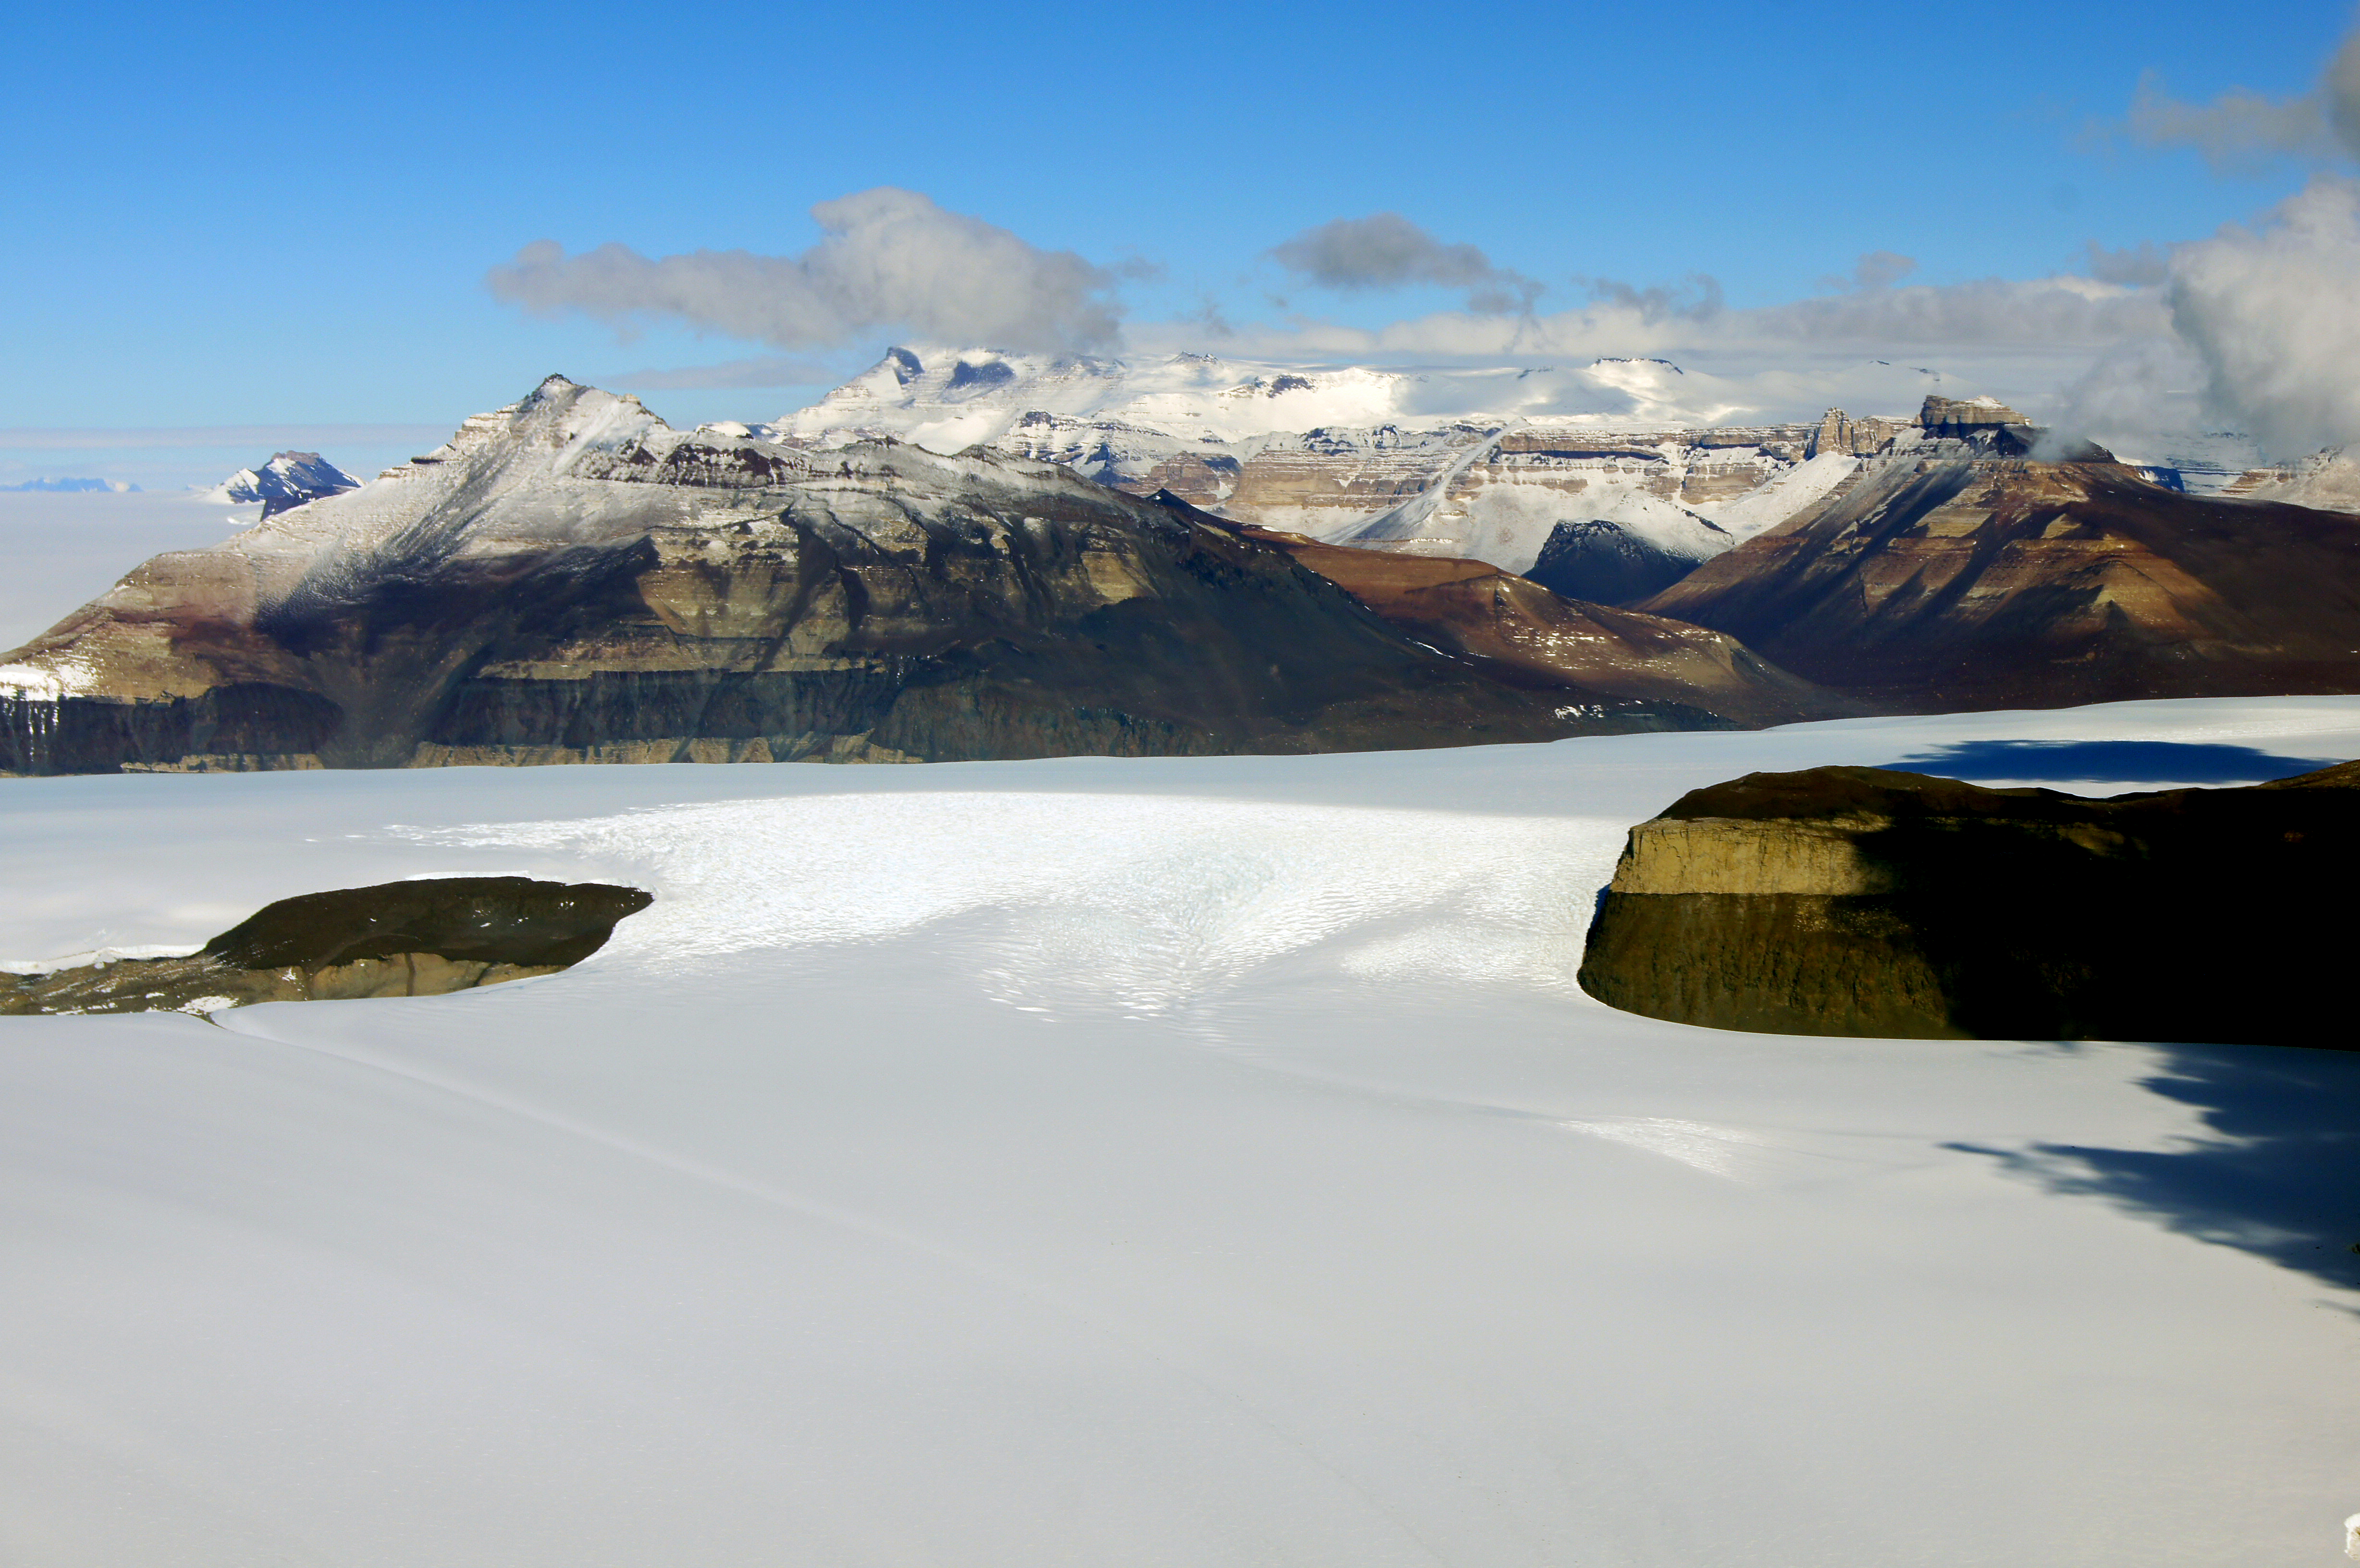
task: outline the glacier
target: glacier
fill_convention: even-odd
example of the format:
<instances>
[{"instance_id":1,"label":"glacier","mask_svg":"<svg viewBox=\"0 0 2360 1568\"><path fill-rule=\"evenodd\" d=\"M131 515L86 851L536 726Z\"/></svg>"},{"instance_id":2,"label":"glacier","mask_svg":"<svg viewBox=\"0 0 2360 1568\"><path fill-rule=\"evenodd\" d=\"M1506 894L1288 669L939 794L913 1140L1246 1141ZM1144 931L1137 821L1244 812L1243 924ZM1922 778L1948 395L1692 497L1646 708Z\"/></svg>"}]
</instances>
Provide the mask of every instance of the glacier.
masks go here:
<instances>
[{"instance_id":1,"label":"glacier","mask_svg":"<svg viewBox=\"0 0 2360 1568\"><path fill-rule=\"evenodd\" d=\"M889 769L599 768L35 779L1 792L14 868L0 959L185 944L290 892L454 872L598 878L657 893L598 955L563 975L438 999L267 1005L228 1014L0 1019L0 1188L10 1212L0 1290L0 1550L39 1564L1161 1563L1975 1565L2304 1561L2350 1512L2352 1290L2011 1168L2049 1148L2191 1150L2223 1137L2171 1093L2169 1046L1825 1040L1695 1030L1608 1011L1573 986L1583 929L1628 825L1690 787L1754 769L1879 761L1975 741L2115 738L2360 754L2360 698L2165 702L1393 754L965 764ZM2253 1050L2255 1072L2298 1055L2360 1094L2360 1059Z\"/></svg>"}]
</instances>

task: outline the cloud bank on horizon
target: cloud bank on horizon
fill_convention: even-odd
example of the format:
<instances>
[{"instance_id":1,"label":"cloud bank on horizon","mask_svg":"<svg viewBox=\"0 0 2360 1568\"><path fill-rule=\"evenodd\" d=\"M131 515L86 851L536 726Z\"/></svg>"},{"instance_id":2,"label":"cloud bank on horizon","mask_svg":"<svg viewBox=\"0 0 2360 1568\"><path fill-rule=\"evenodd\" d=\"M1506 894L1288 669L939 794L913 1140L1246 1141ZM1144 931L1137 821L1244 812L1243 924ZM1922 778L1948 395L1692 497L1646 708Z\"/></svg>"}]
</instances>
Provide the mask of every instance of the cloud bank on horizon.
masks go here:
<instances>
[{"instance_id":1,"label":"cloud bank on horizon","mask_svg":"<svg viewBox=\"0 0 2360 1568\"><path fill-rule=\"evenodd\" d=\"M2301 191L2254 222L2185 243L2091 249L2084 272L1914 284L1915 258L1874 250L1819 295L1766 306L1732 307L1711 274L1651 286L1574 275L1579 302L1543 311L1552 285L1392 211L1322 221L1260 252L1289 292L1266 296L1282 319L1233 324L1211 305L1196 319L1127 322L1120 269L1041 246L979 217L950 212L919 192L882 186L817 205L822 240L795 256L702 251L651 258L613 243L574 256L543 240L486 276L494 296L536 315L578 312L629 333L640 323L664 322L790 352L781 355L637 374L628 384L649 387L781 386L820 368L793 352L845 347L882 332L1019 351L1070 354L1205 350L1296 363L1525 360L1552 356L1664 355L1754 377L1762 413L1790 417L1810 390L1801 366L1882 355L1906 356L1991 385L2074 431L2117 438L2175 429L2235 427L2280 457L2360 439L2360 384L2349 372L2360 349L2360 183L2323 167ZM2234 88L2204 103L2179 102L2150 73L2114 134L2148 148L2193 147L2221 170L2286 157L2344 164L2360 158L2360 28L2344 38L2311 93L2281 98ZM1370 327L1294 310L1302 290L1356 297L1422 289L1457 294L1459 304Z\"/></svg>"}]
</instances>

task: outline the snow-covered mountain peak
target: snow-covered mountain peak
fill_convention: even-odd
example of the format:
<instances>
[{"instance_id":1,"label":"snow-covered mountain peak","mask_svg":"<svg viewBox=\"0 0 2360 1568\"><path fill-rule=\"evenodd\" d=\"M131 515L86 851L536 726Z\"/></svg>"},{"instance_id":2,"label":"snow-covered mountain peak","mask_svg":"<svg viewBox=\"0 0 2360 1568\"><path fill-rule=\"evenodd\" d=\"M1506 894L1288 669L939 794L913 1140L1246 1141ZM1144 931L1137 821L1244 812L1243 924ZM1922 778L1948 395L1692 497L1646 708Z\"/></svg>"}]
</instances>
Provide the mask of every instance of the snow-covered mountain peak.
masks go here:
<instances>
[{"instance_id":1,"label":"snow-covered mountain peak","mask_svg":"<svg viewBox=\"0 0 2360 1568\"><path fill-rule=\"evenodd\" d=\"M205 497L217 503L233 505L262 502L265 518L325 496L357 489L362 481L322 458L317 452L290 451L277 452L260 468L242 469L211 488Z\"/></svg>"}]
</instances>

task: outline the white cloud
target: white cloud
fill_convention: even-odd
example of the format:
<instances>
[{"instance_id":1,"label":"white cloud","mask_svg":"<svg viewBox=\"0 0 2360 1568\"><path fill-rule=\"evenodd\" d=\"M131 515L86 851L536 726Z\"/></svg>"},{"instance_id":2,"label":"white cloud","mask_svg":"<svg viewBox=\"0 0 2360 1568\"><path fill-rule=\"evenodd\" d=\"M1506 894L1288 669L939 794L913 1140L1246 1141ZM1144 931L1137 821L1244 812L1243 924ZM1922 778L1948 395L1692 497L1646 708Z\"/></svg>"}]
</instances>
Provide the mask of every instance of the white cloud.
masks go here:
<instances>
[{"instance_id":1,"label":"white cloud","mask_svg":"<svg viewBox=\"0 0 2360 1568\"><path fill-rule=\"evenodd\" d=\"M2202 365L2206 405L2216 417L2244 428L2276 456L2299 455L2326 444L2360 441L2360 184L2322 174L2253 230L2231 224L2212 238L2175 247L2165 291L2173 327Z\"/></svg>"},{"instance_id":2,"label":"white cloud","mask_svg":"<svg viewBox=\"0 0 2360 1568\"><path fill-rule=\"evenodd\" d=\"M946 211L921 193L882 186L813 207L825 237L797 256L765 256L745 251L704 251L651 258L612 242L572 256L550 240L530 245L485 279L495 298L543 316L579 312L623 329L648 321L672 321L787 350L834 346L881 331L1026 349L1076 352L1105 347L1117 339L1120 308L1111 296L1117 275L1068 251L1046 251L982 219Z\"/></svg>"},{"instance_id":3,"label":"white cloud","mask_svg":"<svg viewBox=\"0 0 2360 1568\"><path fill-rule=\"evenodd\" d=\"M1958 284L1875 288L1765 307L1728 308L1699 279L1686 292L1592 285L1600 296L1585 307L1527 318L1451 310L1370 329L1302 319L1281 326L1238 324L1225 350L1275 358L1459 357L1751 354L1798 356L1875 354L2013 355L2051 363L2085 364L2092 353L2168 331L2158 290L2073 275L2028 280L1983 279ZM1192 332L1183 322L1135 326L1133 337L1154 347L1185 348Z\"/></svg>"}]
</instances>

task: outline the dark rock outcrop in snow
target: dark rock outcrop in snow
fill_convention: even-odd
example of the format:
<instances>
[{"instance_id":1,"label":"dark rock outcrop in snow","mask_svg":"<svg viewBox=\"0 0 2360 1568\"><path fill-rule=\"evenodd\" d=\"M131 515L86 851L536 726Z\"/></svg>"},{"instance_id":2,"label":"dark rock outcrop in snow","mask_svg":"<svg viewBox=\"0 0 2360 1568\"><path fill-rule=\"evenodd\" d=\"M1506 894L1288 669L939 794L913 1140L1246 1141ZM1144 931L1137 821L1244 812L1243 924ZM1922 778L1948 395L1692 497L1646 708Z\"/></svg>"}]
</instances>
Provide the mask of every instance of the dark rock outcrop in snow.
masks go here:
<instances>
[{"instance_id":1,"label":"dark rock outcrop in snow","mask_svg":"<svg viewBox=\"0 0 2360 1568\"><path fill-rule=\"evenodd\" d=\"M255 1002L439 995L563 970L603 947L618 920L649 906L650 896L638 889L595 883L563 884L512 877L431 878L307 895L277 901L185 958L126 959L29 976L0 975L0 1014L123 1012L154 1010L208 1012Z\"/></svg>"},{"instance_id":2,"label":"dark rock outcrop in snow","mask_svg":"<svg viewBox=\"0 0 2360 1568\"><path fill-rule=\"evenodd\" d=\"M2360 867L2360 764L2351 763L2245 789L2183 789L2091 800L2043 789L1994 789L1916 774L1855 767L1756 775L1692 792L1633 832L1591 927L1579 982L1595 997L1629 1011L1695 1025L1777 1032L1903 1037L2134 1040L2355 1048L2343 994L2351 942L2331 900Z\"/></svg>"}]
</instances>

